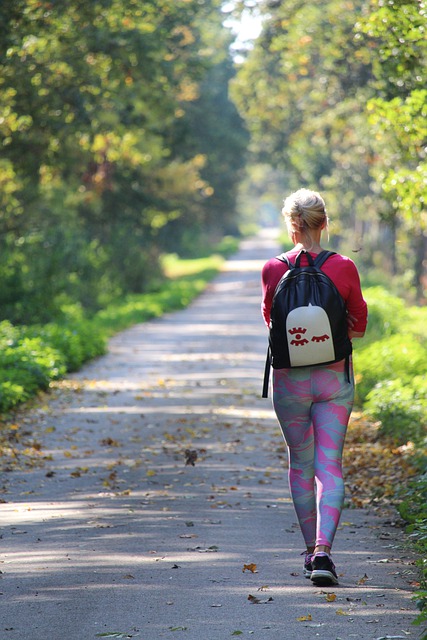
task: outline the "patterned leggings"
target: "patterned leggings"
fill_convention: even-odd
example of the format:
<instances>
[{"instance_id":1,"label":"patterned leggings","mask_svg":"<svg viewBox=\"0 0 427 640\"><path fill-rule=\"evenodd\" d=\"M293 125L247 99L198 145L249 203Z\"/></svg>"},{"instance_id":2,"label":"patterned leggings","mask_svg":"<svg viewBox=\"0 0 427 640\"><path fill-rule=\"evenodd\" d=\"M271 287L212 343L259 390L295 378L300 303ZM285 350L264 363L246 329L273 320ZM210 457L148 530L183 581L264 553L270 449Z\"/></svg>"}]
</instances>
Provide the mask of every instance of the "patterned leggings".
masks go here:
<instances>
[{"instance_id":1,"label":"patterned leggings","mask_svg":"<svg viewBox=\"0 0 427 640\"><path fill-rule=\"evenodd\" d=\"M331 547L338 525L344 499L344 483L342 473L342 454L347 427L354 400L354 382L352 368L350 364L350 384L345 371L345 362L341 361L330 365L273 370L273 405L287 445L289 454L289 482L292 499L306 546L325 545Z\"/></svg>"}]
</instances>

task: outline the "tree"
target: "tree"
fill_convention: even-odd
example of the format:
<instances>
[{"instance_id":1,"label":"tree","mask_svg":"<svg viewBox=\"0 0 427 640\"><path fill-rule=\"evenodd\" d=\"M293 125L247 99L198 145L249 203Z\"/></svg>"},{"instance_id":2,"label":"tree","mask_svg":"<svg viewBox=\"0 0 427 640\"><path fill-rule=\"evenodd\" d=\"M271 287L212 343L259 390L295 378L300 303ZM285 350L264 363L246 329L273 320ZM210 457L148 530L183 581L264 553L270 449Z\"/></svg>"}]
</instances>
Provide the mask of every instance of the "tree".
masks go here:
<instances>
[{"instance_id":1,"label":"tree","mask_svg":"<svg viewBox=\"0 0 427 640\"><path fill-rule=\"evenodd\" d=\"M410 261L414 268L414 279L419 299L424 298L427 287L427 166L425 146L427 139L427 91L425 87L424 77L427 59L426 18L427 8L425 3L406 0L390 0L386 4L380 0L371 0L369 15L356 26L361 37L365 38L371 51L376 51L372 58L377 95L367 103L368 122L374 134L375 158L375 174L385 197L392 204L388 222L396 229L400 227L404 261Z\"/></svg>"},{"instance_id":2,"label":"tree","mask_svg":"<svg viewBox=\"0 0 427 640\"><path fill-rule=\"evenodd\" d=\"M353 234L363 234L363 226L369 224L374 214L375 196L371 187L370 166L372 162L372 150L366 118L363 114L363 106L372 93L369 83L371 76L371 64L367 54L354 38L353 31L355 16L361 16L364 6L363 0L342 3L335 0L316 5L302 1L264 2L264 29L233 83L233 95L252 135L252 149L256 160L282 169L288 176L289 184L284 185L284 190L292 190L301 186L310 186L324 191L335 223L334 235L348 236L354 248Z\"/></svg>"},{"instance_id":3,"label":"tree","mask_svg":"<svg viewBox=\"0 0 427 640\"><path fill-rule=\"evenodd\" d=\"M176 136L184 117L199 100L210 111L219 94L225 95L230 72L218 71L227 67L227 32L221 24L220 0L179 0L173 3L165 0L66 0L58 4L48 0L18 0L0 5L0 25L3 47L0 57L0 102L4 114L0 122L2 149L2 217L0 221L0 273L3 285L0 294L2 316L22 322L50 319L68 301L78 301L93 308L127 291L142 291L159 268L159 256L166 247L167 229L181 225L189 230L214 217L207 203L214 192L209 180L221 186L232 212L238 172L229 176L230 165L239 166L243 146L240 138L230 149L224 136L209 147L206 140L213 140L214 118L206 120L206 138L189 135ZM212 55L214 41L224 43L221 60ZM229 219L218 217L218 233L229 231ZM241 121L228 116L224 126L241 127ZM224 155L230 153L230 162L220 165L221 147ZM225 98L223 102L231 115L232 104ZM207 79L218 83L212 91Z\"/></svg>"}]
</instances>

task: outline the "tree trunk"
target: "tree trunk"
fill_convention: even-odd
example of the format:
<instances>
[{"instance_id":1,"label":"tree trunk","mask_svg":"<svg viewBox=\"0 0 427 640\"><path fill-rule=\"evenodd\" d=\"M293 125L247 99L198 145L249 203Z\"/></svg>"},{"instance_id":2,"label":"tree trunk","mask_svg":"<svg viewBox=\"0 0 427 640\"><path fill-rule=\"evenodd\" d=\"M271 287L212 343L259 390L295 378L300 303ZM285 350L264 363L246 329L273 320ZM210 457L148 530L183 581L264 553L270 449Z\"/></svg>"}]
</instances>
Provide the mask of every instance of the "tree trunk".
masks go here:
<instances>
[{"instance_id":1,"label":"tree trunk","mask_svg":"<svg viewBox=\"0 0 427 640\"><path fill-rule=\"evenodd\" d=\"M418 302L421 304L426 304L427 298L427 232L422 232L414 238L414 250L415 254L414 267L414 282L416 289Z\"/></svg>"}]
</instances>

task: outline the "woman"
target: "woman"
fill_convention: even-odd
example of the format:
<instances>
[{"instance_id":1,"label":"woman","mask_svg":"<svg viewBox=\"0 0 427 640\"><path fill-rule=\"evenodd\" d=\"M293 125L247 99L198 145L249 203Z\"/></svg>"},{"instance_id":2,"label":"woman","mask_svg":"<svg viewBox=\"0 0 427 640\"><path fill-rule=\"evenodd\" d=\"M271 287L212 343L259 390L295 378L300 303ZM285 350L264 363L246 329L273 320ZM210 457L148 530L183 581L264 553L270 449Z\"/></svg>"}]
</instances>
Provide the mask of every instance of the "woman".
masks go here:
<instances>
[{"instance_id":1,"label":"woman","mask_svg":"<svg viewBox=\"0 0 427 640\"><path fill-rule=\"evenodd\" d=\"M335 363L284 369L273 369L273 405L289 451L289 482L292 499L306 545L304 575L316 585L330 585L339 583L331 555L331 550L344 500L344 483L342 473L342 454L346 432L354 399L354 379L350 360L350 376L344 359ZM286 199L282 210L294 248L285 254L293 264L300 250L308 251L313 258L323 250L320 244L322 232L329 225L324 201L318 193L301 188ZM332 280L346 304L349 339L364 337L367 321L367 306L363 298L357 268L351 259L336 253L329 258L320 269ZM271 307L276 287L288 268L285 262L273 258L264 265L262 272L262 286L263 292L262 311L265 322L269 327ZM301 266L308 265L307 257L302 255Z\"/></svg>"}]
</instances>

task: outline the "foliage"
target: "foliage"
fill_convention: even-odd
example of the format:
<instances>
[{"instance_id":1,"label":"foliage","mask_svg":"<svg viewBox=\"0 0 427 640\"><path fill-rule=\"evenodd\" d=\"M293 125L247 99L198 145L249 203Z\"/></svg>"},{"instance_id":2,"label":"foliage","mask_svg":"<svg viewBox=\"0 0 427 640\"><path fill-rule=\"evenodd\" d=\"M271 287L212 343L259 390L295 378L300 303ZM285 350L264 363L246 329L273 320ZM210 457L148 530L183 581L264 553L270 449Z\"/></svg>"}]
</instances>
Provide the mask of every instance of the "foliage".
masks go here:
<instances>
[{"instance_id":1,"label":"foliage","mask_svg":"<svg viewBox=\"0 0 427 640\"><path fill-rule=\"evenodd\" d=\"M382 487L383 495L388 495L397 501L400 514L409 524L408 530L421 557L418 563L421 571L421 589L414 597L420 612L413 624L423 624L427 619L427 568L425 559L427 550L427 522L426 501L427 479L425 475L426 455L425 451L427 416L427 353L425 336L427 309L418 307L406 307L402 300L384 288L380 286L364 289L369 309L368 331L366 337L355 349L356 390L358 402L364 408L364 418L376 421L377 432L369 447L369 456L377 444L382 461L389 458L389 451L393 455L410 456L413 469L406 468L403 477L386 488ZM351 452L353 464L357 464L354 445ZM381 468L380 477L388 477L386 470ZM366 422L363 431L363 440L366 441ZM390 459L391 469L395 467ZM400 488L396 493L396 486Z\"/></svg>"},{"instance_id":2,"label":"foliage","mask_svg":"<svg viewBox=\"0 0 427 640\"><path fill-rule=\"evenodd\" d=\"M168 278L158 290L150 293L129 295L108 306L90 318L85 318L80 310L70 308L68 321L60 323L49 323L45 325L13 326L9 321L0 322L0 411L5 412L30 398L40 390L48 387L50 382L57 379L66 373L77 370L85 362L105 352L108 338L115 333L132 325L161 315L167 311L183 308L206 287L206 283L217 273L221 263L220 255L215 255L209 258L190 261L184 261L183 274L178 277ZM227 241L218 247L220 252L228 252L231 243ZM175 271L179 271L180 260L175 256L172 261L176 267Z\"/></svg>"},{"instance_id":3,"label":"foliage","mask_svg":"<svg viewBox=\"0 0 427 640\"><path fill-rule=\"evenodd\" d=\"M401 501L398 507L400 515L408 523L407 531L410 535L416 549L420 555L420 559L417 564L420 568L421 577L420 590L414 595L414 599L420 612L413 624L419 625L427 623L427 476L425 473L405 485L405 488L401 490Z\"/></svg>"},{"instance_id":4,"label":"foliage","mask_svg":"<svg viewBox=\"0 0 427 640\"><path fill-rule=\"evenodd\" d=\"M411 384L414 376L426 374L427 352L427 345L421 343L414 337L399 333L389 337L376 341L364 348L357 349L355 353L355 366L357 373L357 395L359 402L364 403L368 394L377 383L392 379L400 379L403 384Z\"/></svg>"},{"instance_id":5,"label":"foliage","mask_svg":"<svg viewBox=\"0 0 427 640\"><path fill-rule=\"evenodd\" d=\"M232 83L233 96L250 132L254 164L270 164L282 173L281 189L288 192L304 185L319 190L325 195L331 222L331 231L334 241L347 251L359 251L358 262L365 267L378 266L393 274L407 271L420 299L425 295L427 242L426 229L426 102L425 77L427 42L425 35L426 3L409 0L349 0L344 3L333 0L321 3L285 2L266 1L261 4L263 30Z\"/></svg>"},{"instance_id":6,"label":"foliage","mask_svg":"<svg viewBox=\"0 0 427 640\"><path fill-rule=\"evenodd\" d=\"M358 402L362 407L368 400L370 411L374 412L376 419L382 420L379 406L382 405L389 419L395 410L399 412L406 406L409 412L410 397L414 399L419 397L420 401L412 410L418 414L418 422L423 421L422 396L426 389L421 379L416 389L413 385L418 378L427 375L427 348L425 338L425 332L427 311L425 308L405 306L402 299L392 294L383 287L378 286L364 289L364 296L367 301L369 311L368 326L365 338L356 343L354 356L357 381L356 393ZM384 429L390 434L399 426L390 424ZM400 385L403 396L392 395ZM403 432L402 437L408 439L408 435ZM410 410L405 421L409 422Z\"/></svg>"},{"instance_id":7,"label":"foliage","mask_svg":"<svg viewBox=\"0 0 427 640\"><path fill-rule=\"evenodd\" d=\"M237 226L233 223L235 195L247 140L242 123L226 92L233 71L228 51L231 35L222 25L221 0L150 1L124 0L52 3L47 0L18 0L0 6L0 27L3 45L0 54L0 141L2 148L0 187L0 318L19 324L62 322L67 318L62 309L76 302L92 312L126 294L145 292L160 275L160 254L196 245L205 230L214 241Z\"/></svg>"},{"instance_id":8,"label":"foliage","mask_svg":"<svg viewBox=\"0 0 427 640\"><path fill-rule=\"evenodd\" d=\"M376 205L370 178L371 152L369 129L360 108L372 94L368 84L371 74L369 58L353 38L354 19L361 14L365 3L361 0L346 2L344 12L342 2L329 0L321 4L297 2L264 3L264 29L232 84L233 96L252 134L252 147L256 162L270 163L284 174L282 189L290 190L304 186L314 187L324 192L333 224L333 235L347 237L349 241L359 243L365 221L375 213Z\"/></svg>"},{"instance_id":9,"label":"foliage","mask_svg":"<svg viewBox=\"0 0 427 640\"><path fill-rule=\"evenodd\" d=\"M377 383L373 389L367 394L364 408L373 419L381 421L381 431L387 435L391 436L398 445L406 444L409 440L418 443L422 446L426 439L427 411L427 380L425 375L413 377L410 385L406 379L398 378Z\"/></svg>"}]
</instances>

